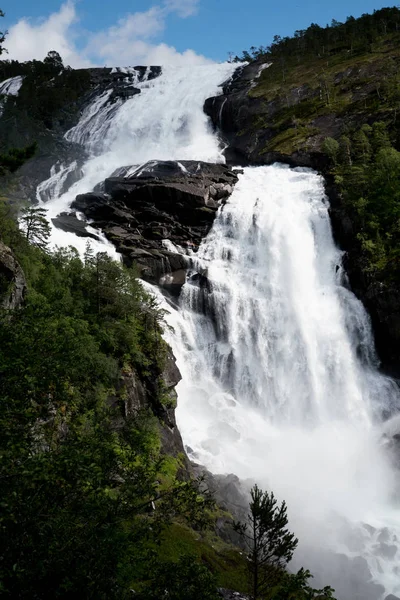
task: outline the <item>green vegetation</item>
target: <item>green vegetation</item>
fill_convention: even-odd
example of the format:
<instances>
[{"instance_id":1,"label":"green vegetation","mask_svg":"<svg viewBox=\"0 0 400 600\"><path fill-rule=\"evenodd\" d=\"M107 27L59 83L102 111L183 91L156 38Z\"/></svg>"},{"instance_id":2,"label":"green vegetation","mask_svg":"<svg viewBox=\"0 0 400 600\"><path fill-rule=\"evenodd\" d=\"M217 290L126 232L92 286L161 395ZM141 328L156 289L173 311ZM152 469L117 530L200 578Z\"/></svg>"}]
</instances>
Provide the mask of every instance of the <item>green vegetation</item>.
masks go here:
<instances>
[{"instance_id":1,"label":"green vegetation","mask_svg":"<svg viewBox=\"0 0 400 600\"><path fill-rule=\"evenodd\" d=\"M296 574L290 574L285 570L290 561L299 541L295 537L287 528L288 523L286 502L284 502L279 506L273 493L263 492L256 484L251 491L250 509L247 523L235 523L234 528L241 536L248 550L247 557L252 593L252 600L261 600L268 599L281 600L289 598L295 598L299 600L311 600L316 598L333 599L332 590L329 586L321 590L311 588L308 584L311 574L303 569Z\"/></svg>"},{"instance_id":2,"label":"green vegetation","mask_svg":"<svg viewBox=\"0 0 400 600\"><path fill-rule=\"evenodd\" d=\"M248 51L244 51L240 57L236 56L233 61L249 61L265 57L280 60L283 74L286 60L299 63L305 58L311 56L329 57L345 51L351 54L362 53L374 50L372 44L383 37L399 30L400 22L400 10L396 7L378 9L371 14L363 14L358 20L351 16L347 18L345 24L334 20L324 28L314 23L304 30L297 30L292 37L275 35L272 43L268 46L253 47Z\"/></svg>"},{"instance_id":3,"label":"green vegetation","mask_svg":"<svg viewBox=\"0 0 400 600\"><path fill-rule=\"evenodd\" d=\"M331 160L331 171L334 175L336 184L341 193L346 211L350 215L359 247L360 256L366 273L373 273L379 280L395 284L399 282L400 270L400 152L395 149L390 140L388 130L384 122L375 122L373 126L365 125L359 130L351 132L348 136L342 136L338 141L331 138L325 139L324 150Z\"/></svg>"},{"instance_id":4,"label":"green vegetation","mask_svg":"<svg viewBox=\"0 0 400 600\"><path fill-rule=\"evenodd\" d=\"M296 31L293 37L276 37L269 47L252 48L249 52L245 51L238 60L257 60L261 63L268 63L269 67L263 70L256 84L250 91L250 96L263 102L260 106L254 128L268 130L267 144L263 151L276 151L289 155L297 150L320 151L323 140L326 136L337 137L347 132L340 130L343 122L358 126L378 120L383 120L389 125L394 142L398 144L400 132L398 114L400 106L400 29L400 10L394 7L382 9L356 19L349 17L345 23L334 22L325 28L313 24L306 30ZM334 116L329 122L322 117Z\"/></svg>"}]
</instances>

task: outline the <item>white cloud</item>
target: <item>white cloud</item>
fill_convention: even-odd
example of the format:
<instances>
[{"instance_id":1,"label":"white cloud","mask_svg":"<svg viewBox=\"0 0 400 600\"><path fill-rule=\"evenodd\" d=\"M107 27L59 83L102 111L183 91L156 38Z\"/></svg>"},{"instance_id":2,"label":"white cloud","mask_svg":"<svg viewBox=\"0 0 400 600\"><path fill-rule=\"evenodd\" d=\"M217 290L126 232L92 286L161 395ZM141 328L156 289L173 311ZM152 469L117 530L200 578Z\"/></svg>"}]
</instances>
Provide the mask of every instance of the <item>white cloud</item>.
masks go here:
<instances>
[{"instance_id":1,"label":"white cloud","mask_svg":"<svg viewBox=\"0 0 400 600\"><path fill-rule=\"evenodd\" d=\"M90 66L90 61L79 54L74 44L73 25L78 21L74 3L69 0L61 6L59 11L52 14L46 19L34 22L25 18L9 28L6 44L8 52L8 58L16 59L22 61L33 59L43 59L49 50L55 50L59 52L66 64L70 64L76 67L83 67Z\"/></svg>"},{"instance_id":2,"label":"white cloud","mask_svg":"<svg viewBox=\"0 0 400 600\"><path fill-rule=\"evenodd\" d=\"M176 12L180 17L185 18L196 14L198 10L199 6L199 0L165 0L164 4L167 10L172 12Z\"/></svg>"},{"instance_id":3,"label":"white cloud","mask_svg":"<svg viewBox=\"0 0 400 600\"><path fill-rule=\"evenodd\" d=\"M195 15L198 9L199 0L164 0L161 4L155 5L146 11L129 14L107 29L95 32L78 33L78 15L73 0L67 0L58 11L39 21L34 21L27 18L22 19L10 28L6 43L9 53L9 57L23 61L34 58L42 60L49 50L55 50L59 52L65 63L74 67L101 66L119 66L139 64L203 64L211 61L189 49L180 53L173 47L158 41L166 27L168 15L175 14L182 19ZM84 42L84 49L77 49Z\"/></svg>"}]
</instances>

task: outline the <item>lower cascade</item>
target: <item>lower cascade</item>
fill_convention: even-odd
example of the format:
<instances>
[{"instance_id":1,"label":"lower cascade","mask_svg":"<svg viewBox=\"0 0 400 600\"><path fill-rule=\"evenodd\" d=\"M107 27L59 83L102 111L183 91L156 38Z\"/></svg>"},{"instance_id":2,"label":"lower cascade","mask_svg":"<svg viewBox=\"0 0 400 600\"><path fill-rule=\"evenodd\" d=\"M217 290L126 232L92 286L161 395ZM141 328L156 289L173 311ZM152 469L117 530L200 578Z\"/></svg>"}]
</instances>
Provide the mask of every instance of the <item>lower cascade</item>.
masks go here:
<instances>
[{"instance_id":1,"label":"lower cascade","mask_svg":"<svg viewBox=\"0 0 400 600\"><path fill-rule=\"evenodd\" d=\"M215 473L232 473L273 490L288 503L290 522L301 543L294 563L305 564L336 588L338 598L377 598L400 592L400 518L397 477L389 458L389 433L396 430L395 420L387 420L400 406L399 390L393 381L379 373L368 316L361 303L346 286L346 276L341 266L341 253L333 242L322 178L310 170L278 166L245 168L227 205L219 212L213 228L193 258L193 272L182 291L178 309L169 309L168 322L174 330L165 332L176 356L183 378L178 387L178 425L192 457Z\"/></svg>"},{"instance_id":2,"label":"lower cascade","mask_svg":"<svg viewBox=\"0 0 400 600\"><path fill-rule=\"evenodd\" d=\"M322 178L310 170L275 165L268 167L250 167L238 172L239 180L226 204L219 208L213 227L196 252L190 253L190 269L178 301L169 303L156 291L167 310L165 336L172 347L183 379L178 386L178 425L191 458L215 473L233 473L251 486L255 482L288 503L289 525L301 541L292 568L303 566L315 574L314 584L333 585L339 600L378 600L390 594L400 595L400 514L395 435L400 431L400 395L396 383L379 373L369 318L361 303L348 288L339 248L334 245ZM101 93L84 111L78 124L65 135L66 140L85 147L86 159L81 163L55 164L49 178L38 186L37 197L53 219L68 209L77 195L92 191L106 178L151 160L224 162L221 148L203 111L204 100L218 93L218 86L235 71L234 65L209 65L196 69L165 68L160 76L134 81L140 92L127 100L115 99L110 104L111 90ZM77 238L53 228L53 244L76 244ZM100 250L105 239L94 229ZM168 250L183 253L168 241ZM87 240L81 237L80 248L84 249Z\"/></svg>"}]
</instances>

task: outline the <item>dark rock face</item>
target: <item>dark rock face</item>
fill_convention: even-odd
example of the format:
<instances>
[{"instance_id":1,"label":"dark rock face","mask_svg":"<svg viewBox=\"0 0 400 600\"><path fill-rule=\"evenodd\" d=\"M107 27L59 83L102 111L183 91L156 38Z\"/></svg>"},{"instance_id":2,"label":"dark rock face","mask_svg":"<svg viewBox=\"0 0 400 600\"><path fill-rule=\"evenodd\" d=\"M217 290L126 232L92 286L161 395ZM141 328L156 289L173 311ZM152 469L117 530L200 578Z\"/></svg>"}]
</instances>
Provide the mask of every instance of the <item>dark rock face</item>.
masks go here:
<instances>
[{"instance_id":1,"label":"dark rock face","mask_svg":"<svg viewBox=\"0 0 400 600\"><path fill-rule=\"evenodd\" d=\"M19 308L23 302L26 291L26 282L24 274L18 262L10 249L0 241L0 307L7 310L13 310Z\"/></svg>"},{"instance_id":2,"label":"dark rock face","mask_svg":"<svg viewBox=\"0 0 400 600\"><path fill-rule=\"evenodd\" d=\"M62 212L57 217L52 219L53 224L58 228L64 231L72 233L80 237L87 237L98 240L99 238L98 236L88 231L86 227L87 223L84 221L78 219L75 213Z\"/></svg>"},{"instance_id":3,"label":"dark rock face","mask_svg":"<svg viewBox=\"0 0 400 600\"><path fill-rule=\"evenodd\" d=\"M274 116L282 109L282 104L275 101L267 102L263 99L253 97L249 94L261 72L264 66L261 62L255 61L244 67L239 67L232 78L223 84L223 94L206 100L204 107L204 111L211 119L214 125L221 133L224 139L229 145L224 153L228 164L237 165L246 165L269 164L276 162L285 162L295 166L303 166L313 168L321 168L325 161L323 156L319 151L312 152L296 151L289 155L284 155L279 152L266 152L265 148L268 142L277 134L273 128L257 125L267 119L273 122ZM307 90L293 90L293 103L300 102Z\"/></svg>"},{"instance_id":4,"label":"dark rock face","mask_svg":"<svg viewBox=\"0 0 400 600\"><path fill-rule=\"evenodd\" d=\"M147 67L143 66L137 66L134 73L129 71L106 68L94 68L82 70L78 70L89 74L87 91L73 104L67 104L57 113L51 116L46 126L32 118L26 110L18 110L17 106L13 108L12 118L6 113L0 117L0 135L4 149L24 146L37 142L37 151L34 157L28 161L15 173L2 178L3 190L7 191L7 197L14 201L32 202L36 195L36 187L50 176L50 169L56 164L68 164L75 160L78 166L66 181L61 193L72 183L79 178L79 169L87 158L84 148L65 139L64 134L78 123L84 109L93 102L94 98L107 90L113 90L108 101L112 103L125 101L141 93L135 84L153 79L159 76L163 70L158 66Z\"/></svg>"},{"instance_id":5,"label":"dark rock face","mask_svg":"<svg viewBox=\"0 0 400 600\"><path fill-rule=\"evenodd\" d=\"M137 263L143 279L160 285L173 294L178 294L185 281L189 262L186 257L166 247L164 239L187 250L195 250L211 228L218 207L230 196L238 177L228 166L195 161L152 161L140 168L127 168L120 170L118 176L107 179L104 183L104 191L79 195L71 206L93 221L94 226L100 228L115 245L127 264Z\"/></svg>"},{"instance_id":6,"label":"dark rock face","mask_svg":"<svg viewBox=\"0 0 400 600\"><path fill-rule=\"evenodd\" d=\"M160 425L160 433L163 452L169 456L178 457L184 461L182 465L186 474L190 471L190 465L185 453L181 435L176 424L175 411L177 396L175 388L181 379L181 375L170 347L165 358L163 371L150 373L146 378L141 377L134 371L122 371L118 393L123 391L110 399L110 403L114 405L120 405L121 411L121 424L125 418L137 413L143 409L150 408L154 415L158 417ZM164 387L164 393L161 399L157 388L160 376Z\"/></svg>"}]
</instances>

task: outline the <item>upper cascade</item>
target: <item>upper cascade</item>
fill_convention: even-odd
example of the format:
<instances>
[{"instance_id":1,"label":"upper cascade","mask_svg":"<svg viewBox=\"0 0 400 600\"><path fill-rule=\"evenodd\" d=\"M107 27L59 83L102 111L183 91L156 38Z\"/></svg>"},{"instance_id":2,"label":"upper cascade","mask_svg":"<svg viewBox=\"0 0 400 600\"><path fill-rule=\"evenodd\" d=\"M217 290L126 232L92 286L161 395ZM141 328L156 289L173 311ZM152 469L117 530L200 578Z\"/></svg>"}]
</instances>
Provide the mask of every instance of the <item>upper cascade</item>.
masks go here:
<instances>
[{"instance_id":1,"label":"upper cascade","mask_svg":"<svg viewBox=\"0 0 400 600\"><path fill-rule=\"evenodd\" d=\"M101 88L82 113L79 123L65 134L66 140L82 147L86 153L86 159L78 164L60 163L55 165L49 178L38 186L36 199L46 204L50 218L55 218L58 214L67 210L77 195L89 192L123 165L141 165L151 160L197 160L215 163L225 162L220 145L209 120L202 110L206 99L221 92L220 85L233 74L238 66L225 63L194 67L163 67L161 73L152 78L117 71L111 76L133 78L132 83L141 93L129 98L113 97L113 88L107 89ZM64 232L53 231L53 243L58 244L72 243ZM75 181L68 175L72 172L78 177Z\"/></svg>"}]
</instances>

